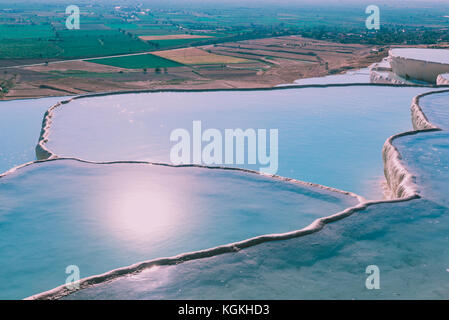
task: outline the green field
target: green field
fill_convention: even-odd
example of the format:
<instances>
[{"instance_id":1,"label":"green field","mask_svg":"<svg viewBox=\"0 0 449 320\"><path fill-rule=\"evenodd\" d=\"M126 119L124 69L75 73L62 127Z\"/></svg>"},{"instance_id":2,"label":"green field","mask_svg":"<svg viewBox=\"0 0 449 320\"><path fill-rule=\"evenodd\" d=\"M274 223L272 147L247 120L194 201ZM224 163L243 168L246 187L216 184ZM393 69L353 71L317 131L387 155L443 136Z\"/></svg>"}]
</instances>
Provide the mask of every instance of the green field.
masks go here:
<instances>
[{"instance_id":1,"label":"green field","mask_svg":"<svg viewBox=\"0 0 449 320\"><path fill-rule=\"evenodd\" d=\"M109 24L105 24L108 28L115 29L132 30L137 29L138 27L138 25L129 23L111 23Z\"/></svg>"},{"instance_id":2,"label":"green field","mask_svg":"<svg viewBox=\"0 0 449 320\"><path fill-rule=\"evenodd\" d=\"M151 46L145 42L115 30L63 30L58 32L58 39L57 44L62 50L61 56L65 58L90 57L124 54L146 51L150 50Z\"/></svg>"},{"instance_id":3,"label":"green field","mask_svg":"<svg viewBox=\"0 0 449 320\"><path fill-rule=\"evenodd\" d=\"M100 64L130 69L158 68L175 67L183 66L180 63L150 54L140 54L142 55L137 55L118 57L85 60L87 61Z\"/></svg>"},{"instance_id":4,"label":"green field","mask_svg":"<svg viewBox=\"0 0 449 320\"><path fill-rule=\"evenodd\" d=\"M24 58L43 58L56 57L61 54L61 47L56 46L54 42L46 40L28 39L16 40L8 39L0 41L0 58L4 59L13 58L17 59Z\"/></svg>"},{"instance_id":5,"label":"green field","mask_svg":"<svg viewBox=\"0 0 449 320\"><path fill-rule=\"evenodd\" d=\"M41 26L26 26L18 28L0 25L0 58L62 58L66 59L83 58L143 52L155 49L152 45L141 40L134 36L123 33L117 30L58 30L54 32Z\"/></svg>"},{"instance_id":6,"label":"green field","mask_svg":"<svg viewBox=\"0 0 449 320\"><path fill-rule=\"evenodd\" d=\"M171 48L184 47L188 46L193 45L202 41L206 41L211 39L209 38L192 38L190 39L179 39L157 40L153 40L147 41L151 44L153 44L153 47L157 49L164 49Z\"/></svg>"},{"instance_id":7,"label":"green field","mask_svg":"<svg viewBox=\"0 0 449 320\"><path fill-rule=\"evenodd\" d=\"M50 25L44 25L46 24L38 25L15 25L5 24L0 26L0 40L10 39L11 40L17 40L34 38L35 39L48 39L54 37L54 33Z\"/></svg>"}]
</instances>

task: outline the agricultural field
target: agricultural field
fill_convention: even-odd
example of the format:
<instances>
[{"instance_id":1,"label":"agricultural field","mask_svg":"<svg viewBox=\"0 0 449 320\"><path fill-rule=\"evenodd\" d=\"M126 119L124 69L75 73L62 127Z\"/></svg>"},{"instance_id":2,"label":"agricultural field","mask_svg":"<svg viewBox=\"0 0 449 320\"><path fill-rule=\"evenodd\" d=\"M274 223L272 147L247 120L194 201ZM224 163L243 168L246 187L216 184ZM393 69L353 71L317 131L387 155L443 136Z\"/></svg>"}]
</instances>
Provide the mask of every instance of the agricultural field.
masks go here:
<instances>
[{"instance_id":1,"label":"agricultural field","mask_svg":"<svg viewBox=\"0 0 449 320\"><path fill-rule=\"evenodd\" d=\"M40 25L18 25L4 24L0 26L0 56L2 59L13 58L40 58L56 56L61 52L60 48L53 43L50 39L54 39L54 33L50 25L46 24Z\"/></svg>"},{"instance_id":2,"label":"agricultural field","mask_svg":"<svg viewBox=\"0 0 449 320\"><path fill-rule=\"evenodd\" d=\"M329 71L336 70L344 66L349 67L353 61L357 64L362 57L367 57L371 55L371 48L365 45L353 44L341 44L304 38L299 36L287 36L283 37L250 40L206 46L205 49L215 54L231 56L248 59L259 60L269 63L277 63L288 60L309 65L313 67L317 67L325 69ZM374 54L374 59L377 59Z\"/></svg>"},{"instance_id":3,"label":"agricultural field","mask_svg":"<svg viewBox=\"0 0 449 320\"><path fill-rule=\"evenodd\" d=\"M2 59L12 58L19 59L31 59L35 58L50 59L54 58L65 59L70 59L101 56L133 53L147 51L152 49L151 45L145 42L123 33L117 30L107 30L102 29L94 30L54 30L47 26L30 26L10 27L4 25L0 27L0 55Z\"/></svg>"},{"instance_id":4,"label":"agricultural field","mask_svg":"<svg viewBox=\"0 0 449 320\"><path fill-rule=\"evenodd\" d=\"M178 62L161 57L156 55L150 54L139 54L137 55L133 55L107 58L86 60L86 61L95 63L100 64L122 68L131 69L158 68L163 68L183 66Z\"/></svg>"},{"instance_id":5,"label":"agricultural field","mask_svg":"<svg viewBox=\"0 0 449 320\"><path fill-rule=\"evenodd\" d=\"M153 54L164 58L172 60L185 65L191 65L214 64L225 64L246 63L251 62L251 60L239 58L223 55L214 54L204 50L197 48L181 48L183 49L178 49L161 51L153 52Z\"/></svg>"},{"instance_id":6,"label":"agricultural field","mask_svg":"<svg viewBox=\"0 0 449 320\"><path fill-rule=\"evenodd\" d=\"M145 3L141 5L126 5L119 7L107 3L81 4L80 30L67 30L65 24L65 4L56 2L23 4L4 0L0 0L0 60L14 59L37 59L42 61L58 59L78 59L173 49L194 46L200 46L297 34L321 40L334 40L340 42L353 42L369 44L381 44L388 42L402 43L416 39L425 43L448 40L449 20L442 15L438 8L426 8L418 11L413 8L382 8L385 30L377 33L367 33L364 23L364 9L363 5L346 6L339 8L292 7L287 10L281 7L263 8L227 7L216 5L202 8L188 7L155 6ZM415 21L419 18L423 27L417 29ZM345 23L341 23L341 16L345 16ZM8 63L0 61L0 67Z\"/></svg>"},{"instance_id":7,"label":"agricultural field","mask_svg":"<svg viewBox=\"0 0 449 320\"><path fill-rule=\"evenodd\" d=\"M150 50L150 46L146 43L130 37L116 30L90 30L86 31L80 30L72 31L74 30L64 30L62 31L58 31L58 44L62 50L61 56L65 58L90 57L94 57L111 55L126 54Z\"/></svg>"},{"instance_id":8,"label":"agricultural field","mask_svg":"<svg viewBox=\"0 0 449 320\"><path fill-rule=\"evenodd\" d=\"M161 40L165 40L184 39L193 39L208 38L212 38L212 36L203 35L183 34L170 34L168 35L159 35L143 36L139 36L140 39L146 41Z\"/></svg>"},{"instance_id":9,"label":"agricultural field","mask_svg":"<svg viewBox=\"0 0 449 320\"><path fill-rule=\"evenodd\" d=\"M36 59L41 61L59 59L77 59L110 56L123 54L138 53L194 45L208 39L227 37L228 33L220 33L212 31L207 34L194 35L191 31L172 23L162 17L155 17L145 12L136 13L132 11L111 10L106 6L91 6L81 7L80 30L68 30L65 25L65 20L67 16L61 6L53 5L46 7L42 5L33 9L19 7L13 10L5 9L0 0L0 60L11 59ZM0 66L8 64L0 62Z\"/></svg>"},{"instance_id":10,"label":"agricultural field","mask_svg":"<svg viewBox=\"0 0 449 320\"><path fill-rule=\"evenodd\" d=\"M30 38L45 39L49 39L54 37L54 33L52 29L51 25L47 24L37 25L20 25L4 24L0 26L0 41L7 40L21 40Z\"/></svg>"},{"instance_id":11,"label":"agricultural field","mask_svg":"<svg viewBox=\"0 0 449 320\"><path fill-rule=\"evenodd\" d=\"M192 39L186 38L188 39L176 39L156 40L148 41L147 43L155 50L177 48L196 45L196 44L200 44L202 40L205 40L202 38L198 38Z\"/></svg>"},{"instance_id":12,"label":"agricultural field","mask_svg":"<svg viewBox=\"0 0 449 320\"><path fill-rule=\"evenodd\" d=\"M198 7L193 3L181 6L143 1L139 4L124 3L120 6L104 1L80 4L80 30L67 30L66 2L49 0L20 2L0 0L0 82L7 91L2 93L4 99L105 91L150 88L217 88L268 87L291 82L300 78L321 76L343 72L349 69L363 67L380 60L388 50L388 44L410 44L415 41L439 46L449 41L449 21L441 12L441 8L411 8L391 5L382 8L384 27L378 32L366 31L364 6L357 4L332 8L321 6L291 6L287 8L275 5L263 8L238 6L226 6L217 3ZM421 26L415 26L418 19Z\"/></svg>"},{"instance_id":13,"label":"agricultural field","mask_svg":"<svg viewBox=\"0 0 449 320\"><path fill-rule=\"evenodd\" d=\"M201 47L154 51L148 54L140 54L92 59L74 60L7 69L7 75L0 74L0 79L4 76L18 75L13 86L4 98L9 99L39 96L77 94L118 90L131 90L173 88L179 89L244 88L252 88L271 87L279 84L290 83L297 79L338 73L367 66L382 59L387 51L372 51L373 46L339 44L293 36L223 43L223 45L209 45ZM286 51L292 56L290 59L272 52L277 49ZM252 50L262 51L259 55L251 55Z\"/></svg>"}]
</instances>

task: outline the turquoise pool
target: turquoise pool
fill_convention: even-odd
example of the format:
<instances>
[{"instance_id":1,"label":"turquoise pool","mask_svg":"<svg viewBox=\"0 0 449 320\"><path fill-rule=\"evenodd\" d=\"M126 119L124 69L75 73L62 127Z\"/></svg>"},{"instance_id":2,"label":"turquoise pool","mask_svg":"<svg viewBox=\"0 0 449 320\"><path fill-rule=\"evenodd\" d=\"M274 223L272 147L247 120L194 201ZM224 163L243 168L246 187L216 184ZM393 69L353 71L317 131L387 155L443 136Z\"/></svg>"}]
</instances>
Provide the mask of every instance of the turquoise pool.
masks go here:
<instances>
[{"instance_id":1,"label":"turquoise pool","mask_svg":"<svg viewBox=\"0 0 449 320\"><path fill-rule=\"evenodd\" d=\"M0 126L1 130L0 141L0 174L12 168L27 162L35 160L35 148L41 128L42 119L45 112L51 105L68 97L57 97L53 98L33 99L8 101L0 101Z\"/></svg>"},{"instance_id":2,"label":"turquoise pool","mask_svg":"<svg viewBox=\"0 0 449 320\"><path fill-rule=\"evenodd\" d=\"M449 299L449 239L448 235L449 219L448 185L449 173L449 135L447 131L449 101L447 93L428 95L420 101L423 110L431 121L439 124L443 131L424 132L398 137L392 141L402 156L402 162L415 176L421 198L407 201L388 203L376 203L328 226L320 232L299 238L278 242L265 243L239 252L190 261L178 265L152 267L130 277L124 277L79 291L66 297L66 299L445 299ZM380 290L366 290L365 283L367 276L365 269L372 264L380 269Z\"/></svg>"},{"instance_id":3,"label":"turquoise pool","mask_svg":"<svg viewBox=\"0 0 449 320\"><path fill-rule=\"evenodd\" d=\"M288 232L306 227L318 218L331 215L359 203L354 196L311 185L284 181L244 171L156 165L128 162L133 159L169 163L170 133L175 128L191 128L193 120L201 120L205 128L275 128L279 130L279 175L352 191L373 199L382 197L381 183L383 179L382 146L389 136L411 129L410 104L413 96L430 90L425 88L398 88L378 86L348 86L257 91L197 92L131 94L78 99L55 110L47 147L60 156L97 161L125 161L121 163L97 164L67 159L47 161L27 166L0 178L0 232L6 241L0 242L0 264L8 267L0 269L0 298L22 298L62 285L67 276L64 269L69 265L78 265L84 278L141 261L206 249L266 234ZM415 173L424 198L409 202L375 204L328 226L318 233L299 238L266 243L236 252L187 262L174 266L161 266L74 293L68 299L101 298L221 298L383 298L448 297L449 288L444 284L449 273L446 229L449 222L446 196L447 160L447 133L443 131L404 137L394 141L407 165ZM16 121L3 123L12 132L16 131L16 144L8 152L17 162L3 160L4 172L13 165L33 160L30 145L37 143L37 135L33 136L39 111L25 112L25 121L20 122L21 108L7 107L2 112ZM379 264L383 273L383 291L369 292L364 288L364 268L370 264ZM446 95L423 98L423 109L429 108L429 119L445 121ZM20 125L29 124L21 136ZM435 290L434 283L444 283Z\"/></svg>"},{"instance_id":4,"label":"turquoise pool","mask_svg":"<svg viewBox=\"0 0 449 320\"><path fill-rule=\"evenodd\" d=\"M126 160L140 160L170 163L170 151L174 143L169 140L173 129L182 128L192 132L192 121L197 120L202 122L203 129L216 128L222 132L226 129L279 129L279 162L277 174L295 179L312 182L354 192L371 199L379 199L383 197L381 184L384 180L381 150L386 139L393 134L411 129L410 114L410 104L413 96L430 90L425 88L406 88L374 86L345 86L261 91L185 92L141 93L97 97L75 100L56 109L52 121L47 147L59 156L99 161ZM247 164L235 166L258 170L260 166Z\"/></svg>"},{"instance_id":5,"label":"turquoise pool","mask_svg":"<svg viewBox=\"0 0 449 320\"><path fill-rule=\"evenodd\" d=\"M187 252L206 249L270 233L283 233L306 227L319 217L331 215L359 202L356 198L340 193L245 172L196 168L181 168L129 163L96 165L72 160L57 160L27 166L0 179L0 233L3 239L0 243L0 299L14 299L23 298L64 284L66 277L65 268L70 265L78 265L83 278L144 260L175 255Z\"/></svg>"}]
</instances>

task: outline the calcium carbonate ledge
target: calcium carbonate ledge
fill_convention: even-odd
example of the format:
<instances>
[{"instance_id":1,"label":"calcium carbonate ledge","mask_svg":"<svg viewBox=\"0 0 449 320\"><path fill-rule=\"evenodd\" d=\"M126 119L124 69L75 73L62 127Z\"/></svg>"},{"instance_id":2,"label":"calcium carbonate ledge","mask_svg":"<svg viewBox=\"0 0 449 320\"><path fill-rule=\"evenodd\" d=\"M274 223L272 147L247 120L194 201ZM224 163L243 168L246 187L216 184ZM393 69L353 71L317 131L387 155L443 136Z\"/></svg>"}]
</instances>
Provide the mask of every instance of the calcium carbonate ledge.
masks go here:
<instances>
[{"instance_id":1,"label":"calcium carbonate ledge","mask_svg":"<svg viewBox=\"0 0 449 320\"><path fill-rule=\"evenodd\" d=\"M437 129L441 130L441 128L439 128L431 123L426 116L423 111L419 103L420 103L420 99L426 96L440 93L449 92L449 90L442 90L438 91L433 91L421 94L417 96L413 99L411 108L413 128L416 130Z\"/></svg>"},{"instance_id":2,"label":"calcium carbonate ledge","mask_svg":"<svg viewBox=\"0 0 449 320\"><path fill-rule=\"evenodd\" d=\"M384 145L383 150L384 173L389 187L394 197L398 198L411 196L412 195L419 195L419 189L415 182L415 178L407 169L403 164L401 154L394 145L394 140L404 136L416 135L425 132L439 131L443 130L430 122L424 113L419 103L421 98L430 95L445 92L449 92L449 90L443 90L439 91L433 91L421 94L413 98L411 106L411 120L415 131L406 132L394 135L387 140Z\"/></svg>"},{"instance_id":3,"label":"calcium carbonate ledge","mask_svg":"<svg viewBox=\"0 0 449 320\"><path fill-rule=\"evenodd\" d=\"M437 85L449 85L449 73L444 73L446 74L442 74L438 75L437 80Z\"/></svg>"},{"instance_id":4,"label":"calcium carbonate ledge","mask_svg":"<svg viewBox=\"0 0 449 320\"><path fill-rule=\"evenodd\" d=\"M385 71L371 70L370 73L370 79L371 83L380 84L395 84L393 85L407 84L406 80L405 79L401 79L391 71Z\"/></svg>"},{"instance_id":5,"label":"calcium carbonate ledge","mask_svg":"<svg viewBox=\"0 0 449 320\"><path fill-rule=\"evenodd\" d=\"M446 56L449 56L449 50L445 49L435 49L413 48L393 48L389 52L390 63L394 73L404 78L413 78L431 83L435 83L439 74L449 72L449 61ZM431 54L438 52L444 54L444 59L433 56ZM426 53L421 56L419 55L413 55L413 51Z\"/></svg>"},{"instance_id":6,"label":"calcium carbonate ledge","mask_svg":"<svg viewBox=\"0 0 449 320\"><path fill-rule=\"evenodd\" d=\"M383 147L382 154L384 166L384 174L387 181L387 184L391 192L393 198L402 199L414 197L419 197L419 189L415 181L416 180L414 176L405 166L402 160L402 156L398 150L394 145L394 140L406 136L415 135L424 132L435 131L439 131L439 129L422 129L424 130L406 132L394 135L387 139Z\"/></svg>"}]
</instances>

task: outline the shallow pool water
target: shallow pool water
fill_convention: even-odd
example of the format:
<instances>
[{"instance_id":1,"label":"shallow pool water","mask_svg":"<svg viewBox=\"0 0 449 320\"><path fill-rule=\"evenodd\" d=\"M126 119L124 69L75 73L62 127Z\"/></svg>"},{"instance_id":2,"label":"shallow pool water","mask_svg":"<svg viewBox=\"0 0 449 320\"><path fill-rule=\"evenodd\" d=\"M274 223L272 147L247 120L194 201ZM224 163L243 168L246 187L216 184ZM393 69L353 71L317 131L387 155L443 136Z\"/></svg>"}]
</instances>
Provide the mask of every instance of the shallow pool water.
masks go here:
<instances>
[{"instance_id":1,"label":"shallow pool water","mask_svg":"<svg viewBox=\"0 0 449 320\"><path fill-rule=\"evenodd\" d=\"M269 233L284 233L305 227L319 217L331 215L357 203L357 199L344 194L294 183L281 181L256 174L237 171L197 168L177 168L144 164L108 164L103 165L82 163L74 160L58 160L30 165L0 179L0 232L2 240L0 244L0 299L23 298L62 285L68 276L65 272L67 265L79 266L81 277L87 277L144 260L174 255L222 245Z\"/></svg>"},{"instance_id":2,"label":"shallow pool water","mask_svg":"<svg viewBox=\"0 0 449 320\"><path fill-rule=\"evenodd\" d=\"M175 266L160 266L147 269L141 273L93 286L70 295L65 299L449 299L449 207L447 182L449 178L449 134L444 130L437 132L424 132L397 138L393 142L401 154L403 163L415 176L422 198L403 202L375 204L344 219L328 225L320 232L300 238L258 245L239 252L186 262ZM438 116L447 119L449 100L441 100L444 95L436 95L426 100L427 106L424 110L438 107ZM378 266L380 290L368 290L365 285L368 276L366 272L367 266ZM434 113L431 118L439 119ZM435 105L429 101L439 101Z\"/></svg>"},{"instance_id":3,"label":"shallow pool water","mask_svg":"<svg viewBox=\"0 0 449 320\"><path fill-rule=\"evenodd\" d=\"M449 136L446 130L435 132L422 132L395 138L393 143L401 154L402 162L415 177L422 198L392 203L376 203L344 219L328 225L319 232L299 238L277 242L266 243L237 252L186 262L178 265L154 267L129 277L123 277L82 290L70 295L67 299L283 299L449 299L449 208L447 183L449 176ZM441 100L444 95L436 95L426 100L424 110L433 109L434 114L429 119L447 119L449 100ZM366 267L375 265L379 271L379 290L368 290L365 285L367 278Z\"/></svg>"},{"instance_id":4,"label":"shallow pool water","mask_svg":"<svg viewBox=\"0 0 449 320\"><path fill-rule=\"evenodd\" d=\"M420 188L420 194L427 199L431 199L435 202L444 205L449 206L449 145L449 134L447 131L435 132L422 133L418 135L402 137L395 142L395 145L402 150L401 155L406 162L409 169L416 176L415 180Z\"/></svg>"},{"instance_id":5,"label":"shallow pool water","mask_svg":"<svg viewBox=\"0 0 449 320\"><path fill-rule=\"evenodd\" d=\"M442 92L424 96L420 98L419 103L423 111L430 122L436 126L442 129L449 130L449 92Z\"/></svg>"},{"instance_id":6,"label":"shallow pool water","mask_svg":"<svg viewBox=\"0 0 449 320\"><path fill-rule=\"evenodd\" d=\"M315 77L295 80L292 85L303 85L326 84L334 84L357 83L370 83L370 73L369 68L362 68L364 69L350 70L341 74L330 75L322 77Z\"/></svg>"},{"instance_id":7,"label":"shallow pool water","mask_svg":"<svg viewBox=\"0 0 449 320\"><path fill-rule=\"evenodd\" d=\"M449 210L425 199L405 203L377 205L327 226L320 232L300 238L276 242L266 243L237 252L182 263L178 265L154 267L137 274L94 286L74 293L64 299L449 299L449 241L447 230L449 223ZM380 290L368 290L365 286L366 268L371 265L377 265L380 271Z\"/></svg>"},{"instance_id":8,"label":"shallow pool water","mask_svg":"<svg viewBox=\"0 0 449 320\"><path fill-rule=\"evenodd\" d=\"M43 116L49 107L65 97L56 97L54 98L32 99L8 101L0 101L0 126L1 130L0 141L0 174L15 166L31 161L35 160L35 147L40 133Z\"/></svg>"},{"instance_id":9,"label":"shallow pool water","mask_svg":"<svg viewBox=\"0 0 449 320\"><path fill-rule=\"evenodd\" d=\"M197 120L202 122L203 131L209 128L223 129L279 129L279 167L277 174L301 180L308 181L354 192L370 198L382 198L380 183L384 180L381 150L386 139L393 134L411 129L410 114L410 103L414 96L429 90L425 88L400 88L377 86L347 86L342 87L287 89L270 91L174 92L130 94L87 98L73 101L55 110L47 147L60 156L72 156L95 161L120 160L142 160L170 163L170 149L176 144L170 141L170 134L174 129L183 128L192 133L192 121ZM260 165L239 165L259 171Z\"/></svg>"},{"instance_id":10,"label":"shallow pool water","mask_svg":"<svg viewBox=\"0 0 449 320\"><path fill-rule=\"evenodd\" d=\"M62 285L68 276L65 272L67 265L78 265L82 278L145 260L209 248L269 233L282 233L305 227L317 218L333 214L356 204L356 198L344 194L240 171L198 168L177 168L137 163L91 164L73 160L56 160L30 165L0 179L0 233L3 239L0 243L0 298L22 298ZM423 198L403 203L376 204L347 218L328 225L318 233L295 239L265 243L237 252L186 262L173 266L157 267L74 293L66 299L115 299L204 298L211 299L406 298L449 298L448 178L449 152L447 131L441 131L402 137L394 141L406 165L414 174ZM398 88L375 86L342 87L287 89L272 91L250 91L131 94L82 99L66 104L55 112L47 147L60 156L72 156L95 161L142 160L169 162L170 132L177 128L191 129L193 120L201 120L204 128L279 129L279 174L356 192L371 198L381 198L379 183L383 178L381 147L390 135L411 129L410 106L413 96L431 90L424 88ZM13 165L33 160L32 148L37 140L34 125L40 130L41 117L36 109L29 110L18 101L17 108L0 108L2 125L15 133L12 139L19 143L7 150L11 158L3 157L5 171ZM447 129L447 92L422 98L422 107L431 122ZM380 266L382 290L367 290L365 267L373 264ZM44 109L49 107L55 101L47 101Z\"/></svg>"}]
</instances>

